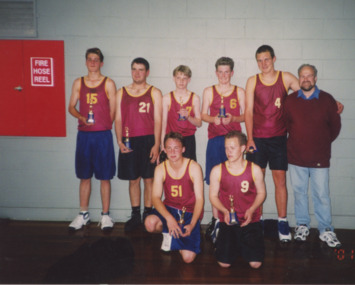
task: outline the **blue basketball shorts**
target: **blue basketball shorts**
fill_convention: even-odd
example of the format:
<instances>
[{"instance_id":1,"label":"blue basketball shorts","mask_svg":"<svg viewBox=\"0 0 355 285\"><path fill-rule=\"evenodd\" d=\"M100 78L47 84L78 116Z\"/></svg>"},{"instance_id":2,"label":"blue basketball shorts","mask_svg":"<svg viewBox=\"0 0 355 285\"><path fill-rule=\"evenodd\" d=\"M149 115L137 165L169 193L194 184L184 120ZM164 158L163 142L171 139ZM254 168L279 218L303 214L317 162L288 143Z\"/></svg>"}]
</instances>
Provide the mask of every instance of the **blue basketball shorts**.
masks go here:
<instances>
[{"instance_id":1,"label":"blue basketball shorts","mask_svg":"<svg viewBox=\"0 0 355 285\"><path fill-rule=\"evenodd\" d=\"M90 179L95 173L95 178L99 180L109 180L113 178L116 172L115 157L111 129L106 131L88 132L78 131L77 138L75 160L75 166L76 174L79 179Z\"/></svg>"},{"instance_id":2,"label":"blue basketball shorts","mask_svg":"<svg viewBox=\"0 0 355 285\"><path fill-rule=\"evenodd\" d=\"M223 136L218 136L208 140L208 142L206 152L206 161L205 180L208 185L209 185L210 181L210 173L213 167L227 160L227 157L225 151L225 137Z\"/></svg>"},{"instance_id":3,"label":"blue basketball shorts","mask_svg":"<svg viewBox=\"0 0 355 285\"><path fill-rule=\"evenodd\" d=\"M190 236L185 237L175 238L169 234L169 230L165 219L155 208L152 213L153 214L159 217L163 224L163 230L162 232L163 236L163 240L161 248L162 250L167 251L189 250L197 254L200 253L200 221L198 221L192 231ZM180 220L182 211L168 206L165 206L171 215L178 221ZM185 224L190 224L193 214L189 212L185 212L184 218Z\"/></svg>"}]
</instances>

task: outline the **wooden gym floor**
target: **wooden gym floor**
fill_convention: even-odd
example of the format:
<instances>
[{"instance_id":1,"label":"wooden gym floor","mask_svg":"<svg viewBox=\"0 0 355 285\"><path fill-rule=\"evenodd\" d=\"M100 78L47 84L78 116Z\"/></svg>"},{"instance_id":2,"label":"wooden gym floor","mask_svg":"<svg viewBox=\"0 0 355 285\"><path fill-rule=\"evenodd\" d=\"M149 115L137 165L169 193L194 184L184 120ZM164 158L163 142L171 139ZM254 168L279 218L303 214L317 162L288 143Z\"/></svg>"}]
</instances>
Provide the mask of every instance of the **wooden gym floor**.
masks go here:
<instances>
[{"instance_id":1,"label":"wooden gym floor","mask_svg":"<svg viewBox=\"0 0 355 285\"><path fill-rule=\"evenodd\" d=\"M343 245L340 250L330 248L319 240L317 231L313 228L306 243L293 242L286 244L281 244L276 237L269 236L265 238L265 258L263 266L257 270L249 268L248 264L240 258L228 269L223 269L218 266L213 254L214 250L212 243L203 238L201 246L202 251L192 264L184 264L177 252L165 253L160 248L162 238L161 234L149 234L142 229L126 234L123 229L123 223L116 223L113 230L107 233L100 230L96 223L92 223L79 231L73 232L68 231L68 222L48 222L26 221L0 220L0 283L44 283L49 268L62 259L72 254L83 244L91 244L103 237L113 239L120 237L125 237L130 241L134 249L135 254L133 270L125 276L115 277L100 283L141 284L170 284L174 283L225 284L314 284L355 284L355 230L336 230L337 236ZM205 224L202 229L207 229Z\"/></svg>"}]
</instances>

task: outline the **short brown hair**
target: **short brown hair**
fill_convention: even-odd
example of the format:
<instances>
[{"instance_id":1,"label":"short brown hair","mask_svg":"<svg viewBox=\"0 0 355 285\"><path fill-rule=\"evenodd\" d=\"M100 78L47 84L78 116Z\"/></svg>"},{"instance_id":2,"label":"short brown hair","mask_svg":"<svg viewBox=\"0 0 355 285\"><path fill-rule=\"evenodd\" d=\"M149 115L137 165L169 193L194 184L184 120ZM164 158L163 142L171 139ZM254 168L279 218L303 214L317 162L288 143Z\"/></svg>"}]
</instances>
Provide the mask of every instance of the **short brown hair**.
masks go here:
<instances>
[{"instance_id":1,"label":"short brown hair","mask_svg":"<svg viewBox=\"0 0 355 285\"><path fill-rule=\"evenodd\" d=\"M267 45L263 45L261 46L257 49L257 50L255 54L255 57L257 57L257 55L261 53L268 52L270 53L271 58L274 58L275 57L275 53L273 48L271 46Z\"/></svg>"},{"instance_id":2,"label":"short brown hair","mask_svg":"<svg viewBox=\"0 0 355 285\"><path fill-rule=\"evenodd\" d=\"M132 68L134 64L143 64L145 67L146 71L150 70L150 66L148 61L144 58L140 57L136 57L138 58L133 59L131 63L131 68Z\"/></svg>"},{"instance_id":3,"label":"short brown hair","mask_svg":"<svg viewBox=\"0 0 355 285\"><path fill-rule=\"evenodd\" d=\"M104 58L103 54L99 48L93 47L95 48L91 48L87 49L85 56L86 60L88 57L88 55L92 53L93 54L95 54L99 56L101 62L105 61L104 60Z\"/></svg>"},{"instance_id":4,"label":"short brown hair","mask_svg":"<svg viewBox=\"0 0 355 285\"><path fill-rule=\"evenodd\" d=\"M180 133L176 132L169 132L169 133L165 135L164 140L164 147L165 145L167 140L170 139L174 139L180 141L183 147L184 147L184 142L183 137Z\"/></svg>"},{"instance_id":5,"label":"short brown hair","mask_svg":"<svg viewBox=\"0 0 355 285\"><path fill-rule=\"evenodd\" d=\"M225 139L237 138L239 142L240 146L248 144L247 143L247 138L245 134L239 131L234 130L232 131L231 131L225 135Z\"/></svg>"},{"instance_id":6,"label":"short brown hair","mask_svg":"<svg viewBox=\"0 0 355 285\"><path fill-rule=\"evenodd\" d=\"M218 66L225 65L229 66L231 71L233 71L234 67L234 62L232 58L228 57L223 57L219 58L216 62L215 65L216 71L218 68Z\"/></svg>"}]
</instances>

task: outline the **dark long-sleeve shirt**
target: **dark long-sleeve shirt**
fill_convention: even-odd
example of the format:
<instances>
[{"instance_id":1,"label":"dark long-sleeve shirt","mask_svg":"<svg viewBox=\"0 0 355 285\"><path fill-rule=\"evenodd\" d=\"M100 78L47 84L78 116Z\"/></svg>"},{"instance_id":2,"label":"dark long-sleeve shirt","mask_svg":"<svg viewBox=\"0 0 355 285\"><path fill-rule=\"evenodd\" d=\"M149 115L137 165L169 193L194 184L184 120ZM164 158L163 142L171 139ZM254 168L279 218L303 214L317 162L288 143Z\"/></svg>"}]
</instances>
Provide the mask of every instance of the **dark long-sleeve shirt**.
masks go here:
<instances>
[{"instance_id":1,"label":"dark long-sleeve shirt","mask_svg":"<svg viewBox=\"0 0 355 285\"><path fill-rule=\"evenodd\" d=\"M341 128L341 123L340 116L337 112L337 104L333 97L329 94L321 90L317 96L311 96L309 100L306 99L297 92L295 92L288 96L284 104L285 117L288 134L287 147L288 163L304 167L325 168L330 166L331 148L331 143L335 140L339 133Z\"/></svg>"}]
</instances>

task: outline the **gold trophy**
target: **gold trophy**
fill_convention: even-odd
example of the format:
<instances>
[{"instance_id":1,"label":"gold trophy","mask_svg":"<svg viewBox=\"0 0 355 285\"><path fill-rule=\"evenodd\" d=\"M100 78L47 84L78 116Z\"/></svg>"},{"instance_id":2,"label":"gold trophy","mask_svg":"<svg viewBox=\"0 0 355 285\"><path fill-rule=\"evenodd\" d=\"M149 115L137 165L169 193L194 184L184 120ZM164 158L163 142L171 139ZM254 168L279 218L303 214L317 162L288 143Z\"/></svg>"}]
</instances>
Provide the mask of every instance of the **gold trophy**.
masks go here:
<instances>
[{"instance_id":1,"label":"gold trophy","mask_svg":"<svg viewBox=\"0 0 355 285\"><path fill-rule=\"evenodd\" d=\"M234 209L234 207L233 203L234 199L233 195L229 195L230 205L230 224L237 224L239 223L238 220L236 213Z\"/></svg>"},{"instance_id":2,"label":"gold trophy","mask_svg":"<svg viewBox=\"0 0 355 285\"><path fill-rule=\"evenodd\" d=\"M258 151L253 147L251 145L247 151L248 153L252 154Z\"/></svg>"},{"instance_id":3,"label":"gold trophy","mask_svg":"<svg viewBox=\"0 0 355 285\"><path fill-rule=\"evenodd\" d=\"M124 144L128 149L132 149L131 148L129 137L129 128L127 127L125 127L125 135Z\"/></svg>"},{"instance_id":4,"label":"gold trophy","mask_svg":"<svg viewBox=\"0 0 355 285\"><path fill-rule=\"evenodd\" d=\"M92 103L90 102L89 110L88 114L87 123L95 124L93 123L95 123L95 119L94 116Z\"/></svg>"},{"instance_id":5,"label":"gold trophy","mask_svg":"<svg viewBox=\"0 0 355 285\"><path fill-rule=\"evenodd\" d=\"M224 101L223 103L224 99L222 94L221 97L221 104L218 117L221 118L226 118L226 111L224 105Z\"/></svg>"},{"instance_id":6,"label":"gold trophy","mask_svg":"<svg viewBox=\"0 0 355 285\"><path fill-rule=\"evenodd\" d=\"M186 119L186 117L181 115L182 114L179 114L178 121L185 121ZM181 96L180 99L180 110L183 109L183 100Z\"/></svg>"},{"instance_id":7,"label":"gold trophy","mask_svg":"<svg viewBox=\"0 0 355 285\"><path fill-rule=\"evenodd\" d=\"M186 209L184 206L182 209L181 217L180 215L180 220L178 222L179 225L181 230L183 230L184 222L185 224L184 217L186 210Z\"/></svg>"}]
</instances>

